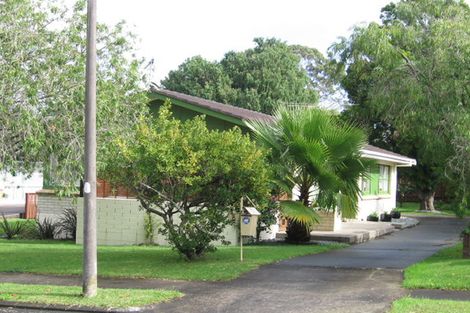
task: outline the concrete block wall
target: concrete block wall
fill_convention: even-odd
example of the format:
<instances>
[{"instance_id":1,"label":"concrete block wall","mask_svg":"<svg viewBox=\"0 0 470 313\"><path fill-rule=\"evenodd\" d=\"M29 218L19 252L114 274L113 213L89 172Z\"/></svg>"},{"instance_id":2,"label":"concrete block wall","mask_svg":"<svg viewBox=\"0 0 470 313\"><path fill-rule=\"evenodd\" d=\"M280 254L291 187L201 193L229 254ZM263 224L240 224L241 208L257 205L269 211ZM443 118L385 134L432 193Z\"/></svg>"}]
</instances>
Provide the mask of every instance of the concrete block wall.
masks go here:
<instances>
[{"instance_id":1,"label":"concrete block wall","mask_svg":"<svg viewBox=\"0 0 470 313\"><path fill-rule=\"evenodd\" d=\"M145 211L141 209L138 200L134 199L118 198L97 198L97 239L99 245L135 245L145 243ZM77 235L76 244L83 244L83 198L78 198L77 205ZM162 223L162 219L154 214L151 214L155 229L153 242L160 245L168 245L167 241L157 230ZM238 232L236 227L229 225L224 231L225 240L229 241L233 244L237 244L238 240ZM222 244L218 242L215 244Z\"/></svg>"},{"instance_id":2,"label":"concrete block wall","mask_svg":"<svg viewBox=\"0 0 470 313\"><path fill-rule=\"evenodd\" d=\"M38 200L37 204L38 214L38 219L41 220L48 218L55 222L60 218L64 210L68 208L76 208L76 201L74 198L66 197L58 197L54 192L43 191L45 192L38 192Z\"/></svg>"},{"instance_id":3,"label":"concrete block wall","mask_svg":"<svg viewBox=\"0 0 470 313\"><path fill-rule=\"evenodd\" d=\"M97 239L99 245L133 245L145 243L144 219L145 217L145 212L139 208L139 203L136 199L104 198L97 198ZM77 205L77 236L76 243L83 244L83 198L78 198Z\"/></svg>"}]
</instances>

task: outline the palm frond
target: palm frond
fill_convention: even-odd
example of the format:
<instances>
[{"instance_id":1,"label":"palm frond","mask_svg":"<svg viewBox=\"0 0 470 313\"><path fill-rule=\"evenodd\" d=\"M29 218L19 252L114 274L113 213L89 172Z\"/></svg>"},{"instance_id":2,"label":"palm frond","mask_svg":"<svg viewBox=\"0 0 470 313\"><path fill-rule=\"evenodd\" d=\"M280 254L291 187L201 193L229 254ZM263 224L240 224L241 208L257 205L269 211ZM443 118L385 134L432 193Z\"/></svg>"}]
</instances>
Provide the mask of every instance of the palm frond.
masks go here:
<instances>
[{"instance_id":1,"label":"palm frond","mask_svg":"<svg viewBox=\"0 0 470 313\"><path fill-rule=\"evenodd\" d=\"M280 202L280 209L282 214L290 219L294 221L305 225L310 226L319 222L319 217L316 213L312 208L307 207L300 202L296 201L285 200Z\"/></svg>"}]
</instances>

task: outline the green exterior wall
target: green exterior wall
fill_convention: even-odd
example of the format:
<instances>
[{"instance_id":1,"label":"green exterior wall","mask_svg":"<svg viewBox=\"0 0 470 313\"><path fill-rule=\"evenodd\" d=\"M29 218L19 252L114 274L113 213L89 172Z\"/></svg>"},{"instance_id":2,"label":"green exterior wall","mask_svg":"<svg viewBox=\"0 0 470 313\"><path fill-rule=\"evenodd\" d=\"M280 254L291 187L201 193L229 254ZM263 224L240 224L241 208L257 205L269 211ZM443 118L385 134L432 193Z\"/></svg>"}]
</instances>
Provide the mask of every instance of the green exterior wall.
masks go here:
<instances>
[{"instance_id":1,"label":"green exterior wall","mask_svg":"<svg viewBox=\"0 0 470 313\"><path fill-rule=\"evenodd\" d=\"M243 133L248 133L249 129L245 125L243 120L201 107L175 99L170 99L172 105L171 110L174 117L183 121L193 118L196 116L204 115L209 129L228 130L236 126L237 126L241 129ZM153 98L150 103L150 109L152 114L156 115L159 109L163 104L166 98L158 95L153 95Z\"/></svg>"}]
</instances>

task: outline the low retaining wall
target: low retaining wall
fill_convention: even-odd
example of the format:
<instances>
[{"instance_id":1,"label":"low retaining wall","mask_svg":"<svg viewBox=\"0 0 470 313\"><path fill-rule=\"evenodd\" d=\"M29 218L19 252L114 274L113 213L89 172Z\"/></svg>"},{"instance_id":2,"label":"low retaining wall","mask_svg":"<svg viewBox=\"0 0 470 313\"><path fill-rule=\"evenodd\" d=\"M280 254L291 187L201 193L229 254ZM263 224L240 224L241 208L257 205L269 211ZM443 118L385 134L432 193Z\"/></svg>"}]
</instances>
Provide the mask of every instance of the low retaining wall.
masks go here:
<instances>
[{"instance_id":1,"label":"low retaining wall","mask_svg":"<svg viewBox=\"0 0 470 313\"><path fill-rule=\"evenodd\" d=\"M317 211L317 213L320 219L318 224L316 224L312 227L312 231L336 231L341 230L341 214L335 212Z\"/></svg>"}]
</instances>

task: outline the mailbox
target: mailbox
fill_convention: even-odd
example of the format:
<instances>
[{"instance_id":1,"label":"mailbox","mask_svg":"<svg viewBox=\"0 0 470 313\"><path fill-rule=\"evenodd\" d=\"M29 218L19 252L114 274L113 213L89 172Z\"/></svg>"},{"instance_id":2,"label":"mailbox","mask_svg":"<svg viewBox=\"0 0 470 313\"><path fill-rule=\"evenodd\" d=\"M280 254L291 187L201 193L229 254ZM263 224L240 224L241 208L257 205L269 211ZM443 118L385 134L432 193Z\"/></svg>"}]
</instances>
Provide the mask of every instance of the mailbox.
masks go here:
<instances>
[{"instance_id":1,"label":"mailbox","mask_svg":"<svg viewBox=\"0 0 470 313\"><path fill-rule=\"evenodd\" d=\"M241 223L240 229L242 237L243 236L247 236L256 237L256 232L258 217L261 213L253 207L244 207L243 213L241 216L240 225Z\"/></svg>"}]
</instances>

